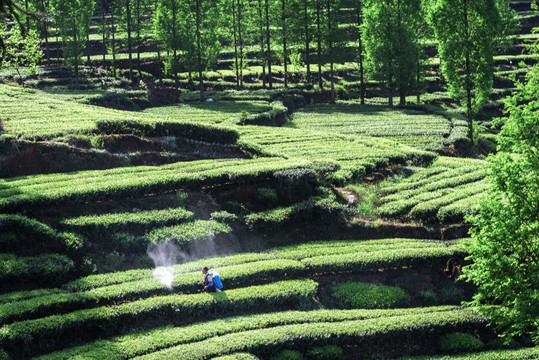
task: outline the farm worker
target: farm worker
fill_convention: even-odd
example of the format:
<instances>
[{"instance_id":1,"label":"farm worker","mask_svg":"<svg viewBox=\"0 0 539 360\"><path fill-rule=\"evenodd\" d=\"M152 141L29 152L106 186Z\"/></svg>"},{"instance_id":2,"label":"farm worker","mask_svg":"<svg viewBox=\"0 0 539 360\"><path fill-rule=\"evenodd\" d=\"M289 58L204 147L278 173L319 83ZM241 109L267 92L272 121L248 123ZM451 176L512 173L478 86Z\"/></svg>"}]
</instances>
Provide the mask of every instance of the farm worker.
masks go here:
<instances>
[{"instance_id":1,"label":"farm worker","mask_svg":"<svg viewBox=\"0 0 539 360\"><path fill-rule=\"evenodd\" d=\"M207 271L209 271L208 267L203 267L202 270L203 275L204 273L204 277L200 284L204 286L204 291L209 292L215 292L217 291L216 284L214 283L212 275Z\"/></svg>"}]
</instances>

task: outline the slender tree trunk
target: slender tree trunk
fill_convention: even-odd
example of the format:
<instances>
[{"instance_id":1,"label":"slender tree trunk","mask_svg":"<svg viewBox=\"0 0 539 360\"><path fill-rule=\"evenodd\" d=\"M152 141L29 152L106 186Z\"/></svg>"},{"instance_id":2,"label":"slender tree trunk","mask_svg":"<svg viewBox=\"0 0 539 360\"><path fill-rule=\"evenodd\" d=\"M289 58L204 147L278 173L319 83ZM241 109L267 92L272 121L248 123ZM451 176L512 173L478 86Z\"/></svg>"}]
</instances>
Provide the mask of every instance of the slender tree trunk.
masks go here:
<instances>
[{"instance_id":1,"label":"slender tree trunk","mask_svg":"<svg viewBox=\"0 0 539 360\"><path fill-rule=\"evenodd\" d=\"M281 4L282 6L281 10L282 32L283 54L284 76L284 87L286 88L288 87L288 83L287 60L287 41L286 43L287 38L286 17L286 0L281 0Z\"/></svg>"},{"instance_id":2,"label":"slender tree trunk","mask_svg":"<svg viewBox=\"0 0 539 360\"><path fill-rule=\"evenodd\" d=\"M310 39L309 25L308 4L308 0L304 0L304 20L305 28L304 26L305 36L305 59L307 72L306 77L307 82L310 82L311 78L310 57L310 43L311 37Z\"/></svg>"},{"instance_id":3,"label":"slender tree trunk","mask_svg":"<svg viewBox=\"0 0 539 360\"><path fill-rule=\"evenodd\" d=\"M327 0L327 10L328 32L328 41L330 60L330 79L331 84L330 103L333 104L335 103L335 99L334 74L334 70L333 47L333 34L331 10L331 6L332 0Z\"/></svg>"},{"instance_id":4,"label":"slender tree trunk","mask_svg":"<svg viewBox=\"0 0 539 360\"><path fill-rule=\"evenodd\" d=\"M364 59L363 54L362 37L361 39L362 34L360 28L362 24L362 18L361 9L362 5L361 0L356 0L358 1L357 6L357 24L358 28L357 32L358 40L358 53L359 57L360 79L360 93L361 105L365 105L365 91L364 70Z\"/></svg>"},{"instance_id":5,"label":"slender tree trunk","mask_svg":"<svg viewBox=\"0 0 539 360\"><path fill-rule=\"evenodd\" d=\"M116 80L117 77L116 64L116 50L115 46L116 46L115 34L116 30L115 25L115 20L114 11L111 7L111 30L112 40L111 44L112 56L112 60L113 76Z\"/></svg>"},{"instance_id":6,"label":"slender tree trunk","mask_svg":"<svg viewBox=\"0 0 539 360\"><path fill-rule=\"evenodd\" d=\"M201 12L200 5L200 0L196 0L196 29L197 47L198 69L199 76L200 92L200 100L204 102L204 86L203 73L202 65L201 42L201 28L200 30L201 25L200 12Z\"/></svg>"},{"instance_id":7,"label":"slender tree trunk","mask_svg":"<svg viewBox=\"0 0 539 360\"><path fill-rule=\"evenodd\" d=\"M235 0L233 0L232 3L232 10L233 26L233 30L234 52L235 68L236 78L236 88L240 90L240 78L239 74L238 55L237 37L236 16L236 9Z\"/></svg>"},{"instance_id":8,"label":"slender tree trunk","mask_svg":"<svg viewBox=\"0 0 539 360\"><path fill-rule=\"evenodd\" d=\"M262 59L264 56L264 44L263 25L262 4L261 0L258 0L258 14L259 18L260 44L260 58ZM262 75L263 87L265 90L266 86L266 66L265 61L262 60Z\"/></svg>"},{"instance_id":9,"label":"slender tree trunk","mask_svg":"<svg viewBox=\"0 0 539 360\"><path fill-rule=\"evenodd\" d=\"M421 67L420 69L421 64L419 59L420 53L418 53L418 57L416 73L416 80L417 92L416 99L418 106L420 103L421 92L420 85L420 79Z\"/></svg>"},{"instance_id":10,"label":"slender tree trunk","mask_svg":"<svg viewBox=\"0 0 539 360\"><path fill-rule=\"evenodd\" d=\"M269 10L269 0L265 0L265 7L266 29L266 36L267 50L267 54L268 74L269 88L272 89L273 85L272 75L271 64L271 52L270 31Z\"/></svg>"},{"instance_id":11,"label":"slender tree trunk","mask_svg":"<svg viewBox=\"0 0 539 360\"><path fill-rule=\"evenodd\" d=\"M322 75L322 41L320 13L321 13L320 0L316 0L317 2L317 38L318 52L317 56L318 64L318 83L320 90L323 90Z\"/></svg>"},{"instance_id":12,"label":"slender tree trunk","mask_svg":"<svg viewBox=\"0 0 539 360\"><path fill-rule=\"evenodd\" d=\"M466 79L465 83L467 95L467 109L468 131L468 137L473 144L473 128L472 95L472 88L473 86L471 78L471 63L469 47L466 47L465 60L465 75ZM464 25L465 23L465 39L469 40L468 13L468 2L469 1L465 0Z\"/></svg>"},{"instance_id":13,"label":"slender tree trunk","mask_svg":"<svg viewBox=\"0 0 539 360\"><path fill-rule=\"evenodd\" d=\"M158 66L158 77L160 86L163 86L162 66L162 64L161 53L159 45L157 45Z\"/></svg>"},{"instance_id":14,"label":"slender tree trunk","mask_svg":"<svg viewBox=\"0 0 539 360\"><path fill-rule=\"evenodd\" d=\"M399 102L400 106L406 106L406 95L407 85L404 81L405 75L403 74L405 70L400 64L398 67L398 85L400 98ZM398 30L399 34L402 34L404 30L402 24L402 17L401 0L397 0L397 22Z\"/></svg>"},{"instance_id":15,"label":"slender tree trunk","mask_svg":"<svg viewBox=\"0 0 539 360\"><path fill-rule=\"evenodd\" d=\"M77 31L75 22L73 21L72 28L74 36L74 39L73 37L75 48L76 48L74 61L75 77L75 85L78 90L79 88L79 56L82 56L82 52L79 46L79 41L77 37ZM64 53L64 57L65 59L65 55Z\"/></svg>"},{"instance_id":16,"label":"slender tree trunk","mask_svg":"<svg viewBox=\"0 0 539 360\"><path fill-rule=\"evenodd\" d=\"M137 21L137 30L136 28L137 36L137 62L140 66L141 45L142 47L141 40L141 12L140 1L142 0L136 0Z\"/></svg>"},{"instance_id":17,"label":"slender tree trunk","mask_svg":"<svg viewBox=\"0 0 539 360\"><path fill-rule=\"evenodd\" d=\"M179 89L178 70L177 45L177 41L176 37L177 33L177 13L176 9L175 2L173 2L172 15L173 20L173 25L172 34L174 47L173 52L173 63L174 61L173 68L175 85L175 89L178 90Z\"/></svg>"},{"instance_id":18,"label":"slender tree trunk","mask_svg":"<svg viewBox=\"0 0 539 360\"><path fill-rule=\"evenodd\" d=\"M130 4L131 0L127 0L126 3L127 28L128 44L128 48L129 68L129 72L130 80L132 83L133 79L133 69L132 48L132 38L131 34L132 30L131 21L131 8Z\"/></svg>"},{"instance_id":19,"label":"slender tree trunk","mask_svg":"<svg viewBox=\"0 0 539 360\"><path fill-rule=\"evenodd\" d=\"M102 29L103 49L103 58L102 63L103 61L103 67L107 66L106 65L106 55L107 51L106 36L106 30L105 11L105 6L103 1L102 12Z\"/></svg>"},{"instance_id":20,"label":"slender tree trunk","mask_svg":"<svg viewBox=\"0 0 539 360\"><path fill-rule=\"evenodd\" d=\"M240 88L243 88L243 66L244 68L243 61L243 43L242 28L241 26L243 18L242 13L242 1L238 0L238 36L239 40L240 60L240 66L239 70L240 76Z\"/></svg>"}]
</instances>

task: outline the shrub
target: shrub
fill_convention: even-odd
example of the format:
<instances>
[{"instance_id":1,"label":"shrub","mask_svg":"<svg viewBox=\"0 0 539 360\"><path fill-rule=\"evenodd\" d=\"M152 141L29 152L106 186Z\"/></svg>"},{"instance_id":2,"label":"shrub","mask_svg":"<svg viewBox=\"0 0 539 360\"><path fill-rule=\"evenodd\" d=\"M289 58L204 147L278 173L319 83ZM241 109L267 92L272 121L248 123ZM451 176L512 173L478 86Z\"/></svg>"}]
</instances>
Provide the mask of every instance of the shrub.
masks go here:
<instances>
[{"instance_id":1,"label":"shrub","mask_svg":"<svg viewBox=\"0 0 539 360\"><path fill-rule=\"evenodd\" d=\"M449 334L443 335L439 340L439 347L441 351L449 353L454 353L476 351L482 348L484 344L481 340L472 335L468 333L455 332Z\"/></svg>"},{"instance_id":2,"label":"shrub","mask_svg":"<svg viewBox=\"0 0 539 360\"><path fill-rule=\"evenodd\" d=\"M227 224L235 223L238 219L237 215L230 213L226 211L219 211L211 214L210 218L211 220Z\"/></svg>"},{"instance_id":3,"label":"shrub","mask_svg":"<svg viewBox=\"0 0 539 360\"><path fill-rule=\"evenodd\" d=\"M327 345L322 347L316 347L308 351L306 355L308 359L317 360L338 360L342 358L343 352L342 348L335 346L331 345Z\"/></svg>"},{"instance_id":4,"label":"shrub","mask_svg":"<svg viewBox=\"0 0 539 360\"><path fill-rule=\"evenodd\" d=\"M290 350L287 349L282 351L278 354L272 357L271 356L271 360L302 360L303 358L302 354L298 351Z\"/></svg>"},{"instance_id":5,"label":"shrub","mask_svg":"<svg viewBox=\"0 0 539 360\"><path fill-rule=\"evenodd\" d=\"M77 341L90 338L97 333L101 336L111 335L130 328L143 326L148 321L154 322L158 320L167 321L173 318L177 321L200 316L201 312L225 313L231 311L244 310L254 310L264 306L296 306L310 302L316 290L318 284L311 280L291 280L253 287L228 290L224 292L213 294L203 293L199 294L159 296L119 305L81 310L67 314L50 316L45 318L30 320L4 325L0 330L0 341L6 350L13 352L23 349L25 357L49 350L54 350L67 341Z\"/></svg>"},{"instance_id":6,"label":"shrub","mask_svg":"<svg viewBox=\"0 0 539 360\"><path fill-rule=\"evenodd\" d=\"M402 289L398 287L370 284L351 282L347 282L332 287L332 296L336 301L339 306L347 308L388 308L407 305L411 298Z\"/></svg>"}]
</instances>

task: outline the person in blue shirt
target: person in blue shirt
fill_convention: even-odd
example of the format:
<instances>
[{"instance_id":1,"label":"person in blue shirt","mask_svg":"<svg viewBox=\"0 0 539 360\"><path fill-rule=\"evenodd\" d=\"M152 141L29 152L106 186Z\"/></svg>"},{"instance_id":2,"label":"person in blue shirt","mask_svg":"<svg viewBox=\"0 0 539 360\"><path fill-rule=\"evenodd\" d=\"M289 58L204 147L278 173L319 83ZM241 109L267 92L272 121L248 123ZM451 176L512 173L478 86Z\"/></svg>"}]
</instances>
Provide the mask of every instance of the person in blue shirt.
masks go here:
<instances>
[{"instance_id":1,"label":"person in blue shirt","mask_svg":"<svg viewBox=\"0 0 539 360\"><path fill-rule=\"evenodd\" d=\"M204 276L203 280L199 283L204 286L204 291L207 292L216 292L217 290L216 284L214 283L212 275L207 271L209 271L208 267L202 267L202 272Z\"/></svg>"}]
</instances>

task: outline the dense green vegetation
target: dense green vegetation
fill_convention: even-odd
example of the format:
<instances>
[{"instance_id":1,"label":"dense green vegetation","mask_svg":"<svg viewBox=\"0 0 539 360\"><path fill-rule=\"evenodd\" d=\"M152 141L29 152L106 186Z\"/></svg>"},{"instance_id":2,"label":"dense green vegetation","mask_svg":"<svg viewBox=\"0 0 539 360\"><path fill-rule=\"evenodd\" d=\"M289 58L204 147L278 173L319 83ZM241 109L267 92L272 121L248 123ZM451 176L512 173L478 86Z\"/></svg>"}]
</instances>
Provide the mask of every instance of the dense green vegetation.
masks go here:
<instances>
[{"instance_id":1,"label":"dense green vegetation","mask_svg":"<svg viewBox=\"0 0 539 360\"><path fill-rule=\"evenodd\" d=\"M537 359L538 260L537 177L538 80L537 51L539 15L532 1L492 0L386 0L75 0L0 1L0 359L201 359L240 360L454 359ZM205 293L200 284L203 266L219 274L224 286L221 292Z\"/></svg>"}]
</instances>

